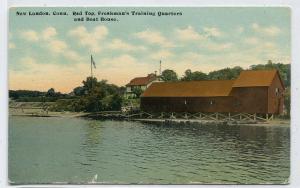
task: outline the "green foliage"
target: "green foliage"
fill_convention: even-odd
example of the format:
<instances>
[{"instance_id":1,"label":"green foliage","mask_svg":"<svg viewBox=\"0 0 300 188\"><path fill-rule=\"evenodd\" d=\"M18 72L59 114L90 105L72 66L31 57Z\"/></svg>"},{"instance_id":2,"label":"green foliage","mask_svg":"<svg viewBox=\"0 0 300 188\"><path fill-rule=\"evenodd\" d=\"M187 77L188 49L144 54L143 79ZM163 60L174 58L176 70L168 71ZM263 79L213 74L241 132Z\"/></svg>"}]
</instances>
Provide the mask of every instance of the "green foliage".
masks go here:
<instances>
[{"instance_id":1,"label":"green foliage","mask_svg":"<svg viewBox=\"0 0 300 188\"><path fill-rule=\"evenodd\" d=\"M161 77L162 80L165 81L177 81L178 79L177 73L175 71L168 69L167 69L163 71Z\"/></svg>"},{"instance_id":2,"label":"green foliage","mask_svg":"<svg viewBox=\"0 0 300 188\"><path fill-rule=\"evenodd\" d=\"M108 84L106 80L97 81L97 79L93 77L87 77L87 79L82 82L84 86L80 86L73 89L75 96L64 94L57 92L52 88L46 92L22 90L16 90L18 91L10 90L9 93L9 97L19 102L56 102L51 108L56 111L74 111L78 112L80 111L93 112L107 110L120 110L122 104L126 106L127 105L140 106L139 98L135 99L124 99L121 97L125 92L126 88L117 86L112 84ZM211 72L208 74L198 71L192 72L190 69L186 70L181 80L185 81L196 80L209 80L213 79L216 80L220 79L224 80L236 79L243 69L237 66L232 68L227 68ZM267 64L250 65L250 70L254 70L277 69L287 89L285 94L284 103L289 116L290 111L290 80L291 76L290 69L290 64L273 63L270 59ZM163 81L177 81L178 79L177 73L172 70L168 69L163 71L161 77ZM139 87L133 90L137 97L141 96L142 91Z\"/></svg>"},{"instance_id":3,"label":"green foliage","mask_svg":"<svg viewBox=\"0 0 300 188\"><path fill-rule=\"evenodd\" d=\"M72 98L72 97L66 94L62 94L59 92L54 92L56 91L52 88L45 92L36 91L22 90L9 90L9 97L18 102L54 102L59 99L61 99Z\"/></svg>"},{"instance_id":4,"label":"green foliage","mask_svg":"<svg viewBox=\"0 0 300 188\"><path fill-rule=\"evenodd\" d=\"M213 71L208 74L208 78L211 80L229 80L236 79L239 75L240 73L243 69L241 67L237 66L236 67L230 68L221 69L216 71Z\"/></svg>"},{"instance_id":5,"label":"green foliage","mask_svg":"<svg viewBox=\"0 0 300 188\"><path fill-rule=\"evenodd\" d=\"M139 87L134 87L132 91L136 96L138 99L140 96L143 92L143 90Z\"/></svg>"},{"instance_id":6,"label":"green foliage","mask_svg":"<svg viewBox=\"0 0 300 188\"><path fill-rule=\"evenodd\" d=\"M208 75L200 71L197 71L193 72L189 69L188 68L185 72L185 75L180 79L183 81L201 80L207 80L208 76Z\"/></svg>"},{"instance_id":7,"label":"green foliage","mask_svg":"<svg viewBox=\"0 0 300 188\"><path fill-rule=\"evenodd\" d=\"M54 97L56 94L55 90L53 89L55 88L51 88L47 91L46 96L49 97Z\"/></svg>"},{"instance_id":8,"label":"green foliage","mask_svg":"<svg viewBox=\"0 0 300 188\"><path fill-rule=\"evenodd\" d=\"M80 86L73 89L73 91L75 96L83 96L85 93L85 88Z\"/></svg>"},{"instance_id":9,"label":"green foliage","mask_svg":"<svg viewBox=\"0 0 300 188\"><path fill-rule=\"evenodd\" d=\"M291 99L290 101L291 96L290 91L290 87L289 87L287 88L286 89L286 90L284 94L284 104L286 111L287 115L286 113L287 117L290 117L290 109Z\"/></svg>"},{"instance_id":10,"label":"green foliage","mask_svg":"<svg viewBox=\"0 0 300 188\"><path fill-rule=\"evenodd\" d=\"M9 97L15 99L21 98L36 97L41 97L45 95L45 92L36 91L22 90L9 90Z\"/></svg>"},{"instance_id":11,"label":"green foliage","mask_svg":"<svg viewBox=\"0 0 300 188\"><path fill-rule=\"evenodd\" d=\"M56 101L49 109L51 111L73 111L73 107L72 105L73 99L60 99Z\"/></svg>"},{"instance_id":12,"label":"green foliage","mask_svg":"<svg viewBox=\"0 0 300 188\"><path fill-rule=\"evenodd\" d=\"M127 99L123 99L122 104L122 106L128 106L139 107L140 105L140 98L131 99L129 98Z\"/></svg>"},{"instance_id":13,"label":"green foliage","mask_svg":"<svg viewBox=\"0 0 300 188\"><path fill-rule=\"evenodd\" d=\"M94 77L87 77L87 79L82 82L83 84L84 91L87 93L90 93L91 91L94 87L95 86L97 85L97 79Z\"/></svg>"},{"instance_id":14,"label":"green foliage","mask_svg":"<svg viewBox=\"0 0 300 188\"><path fill-rule=\"evenodd\" d=\"M120 110L121 108L122 101L122 97L120 95L116 94L112 96L111 101L109 101L109 107L110 109L108 110Z\"/></svg>"},{"instance_id":15,"label":"green foliage","mask_svg":"<svg viewBox=\"0 0 300 188\"><path fill-rule=\"evenodd\" d=\"M120 90L117 86L112 84L108 84L106 80L102 80L98 82L96 78L89 77L84 81L83 82L83 87L81 88L78 87L73 90L75 95L79 93L79 97L78 99L73 101L72 104L72 111L79 111L94 112L108 110L120 110L121 108L122 99L120 95Z\"/></svg>"}]
</instances>

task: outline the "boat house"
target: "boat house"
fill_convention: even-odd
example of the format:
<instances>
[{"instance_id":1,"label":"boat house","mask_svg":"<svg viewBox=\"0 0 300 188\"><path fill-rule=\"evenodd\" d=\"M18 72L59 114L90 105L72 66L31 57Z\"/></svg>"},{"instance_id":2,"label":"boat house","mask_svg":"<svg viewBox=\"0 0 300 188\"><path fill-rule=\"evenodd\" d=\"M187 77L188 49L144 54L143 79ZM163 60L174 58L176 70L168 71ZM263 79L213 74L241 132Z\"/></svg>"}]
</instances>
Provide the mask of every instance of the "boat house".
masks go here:
<instances>
[{"instance_id":1,"label":"boat house","mask_svg":"<svg viewBox=\"0 0 300 188\"><path fill-rule=\"evenodd\" d=\"M234 80L216 80L194 81L166 82L156 82L151 84L144 92L141 96L141 110L147 112L172 112L177 113L181 112L194 113L200 112L205 113L238 113L261 114L281 114L283 111L283 101L284 85L277 70L247 70L241 72L238 78Z\"/></svg>"}]
</instances>

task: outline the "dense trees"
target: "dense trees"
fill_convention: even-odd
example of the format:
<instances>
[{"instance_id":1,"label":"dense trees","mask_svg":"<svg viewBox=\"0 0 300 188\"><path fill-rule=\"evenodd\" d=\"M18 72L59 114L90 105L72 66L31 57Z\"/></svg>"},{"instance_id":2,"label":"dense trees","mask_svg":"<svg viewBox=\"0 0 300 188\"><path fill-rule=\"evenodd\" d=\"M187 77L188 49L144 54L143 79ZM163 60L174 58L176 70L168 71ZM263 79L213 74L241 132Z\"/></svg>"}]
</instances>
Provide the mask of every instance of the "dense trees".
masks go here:
<instances>
[{"instance_id":1,"label":"dense trees","mask_svg":"<svg viewBox=\"0 0 300 188\"><path fill-rule=\"evenodd\" d=\"M73 101L73 107L74 111L81 111L94 112L106 110L120 110L122 101L122 98L120 94L119 89L116 85L110 84L108 84L106 80L102 80L98 82L96 78L92 77L89 77L81 83L83 83L83 87L79 88L78 87L74 89L74 93L76 96L75 91L80 96L77 100Z\"/></svg>"},{"instance_id":2,"label":"dense trees","mask_svg":"<svg viewBox=\"0 0 300 188\"><path fill-rule=\"evenodd\" d=\"M241 67L237 66L236 67L230 68L226 68L215 71L210 72L208 75L209 79L214 80L229 80L236 79L238 77L240 73L243 69Z\"/></svg>"},{"instance_id":3,"label":"dense trees","mask_svg":"<svg viewBox=\"0 0 300 188\"><path fill-rule=\"evenodd\" d=\"M59 92L54 92L56 91L52 88L51 88L46 92L37 91L23 90L9 90L9 97L19 102L53 102L59 99L63 98L67 98L71 97L66 94L63 94Z\"/></svg>"},{"instance_id":4,"label":"dense trees","mask_svg":"<svg viewBox=\"0 0 300 188\"><path fill-rule=\"evenodd\" d=\"M143 90L139 87L134 87L132 92L136 95L136 96L138 99L143 92Z\"/></svg>"},{"instance_id":5,"label":"dense trees","mask_svg":"<svg viewBox=\"0 0 300 188\"><path fill-rule=\"evenodd\" d=\"M161 75L161 79L164 81L177 81L178 79L177 73L175 71L168 69L167 69L163 71Z\"/></svg>"},{"instance_id":6,"label":"dense trees","mask_svg":"<svg viewBox=\"0 0 300 188\"><path fill-rule=\"evenodd\" d=\"M188 68L185 72L185 73L181 79L183 81L201 80L207 80L208 78L207 74L204 73L200 71L197 71L193 72L189 69Z\"/></svg>"},{"instance_id":7,"label":"dense trees","mask_svg":"<svg viewBox=\"0 0 300 188\"><path fill-rule=\"evenodd\" d=\"M33 91L23 90L9 91L9 97L17 101L26 102L55 102L55 110L82 111L94 112L104 110L120 110L123 99L123 94L125 91L125 87L119 87L113 84L108 84L106 79L99 81L94 77L88 77L81 83L84 84L73 89L74 96L70 94L61 94L60 92L56 92L54 88L50 88L47 92ZM177 73L173 70L167 69L162 72L161 79L164 81L176 81L183 80L181 81L204 80L218 80L220 79L225 80L236 79L244 68L237 66L232 68L226 68L210 72L207 74L200 71L193 71L189 69L185 71L183 76L179 79ZM270 59L267 64L250 65L249 70L260 70L277 69L279 72L286 88L285 101L285 105L289 114L290 104L290 81L291 77L290 68L290 64L273 63ZM137 88L132 91L139 97L142 93L142 90Z\"/></svg>"}]
</instances>

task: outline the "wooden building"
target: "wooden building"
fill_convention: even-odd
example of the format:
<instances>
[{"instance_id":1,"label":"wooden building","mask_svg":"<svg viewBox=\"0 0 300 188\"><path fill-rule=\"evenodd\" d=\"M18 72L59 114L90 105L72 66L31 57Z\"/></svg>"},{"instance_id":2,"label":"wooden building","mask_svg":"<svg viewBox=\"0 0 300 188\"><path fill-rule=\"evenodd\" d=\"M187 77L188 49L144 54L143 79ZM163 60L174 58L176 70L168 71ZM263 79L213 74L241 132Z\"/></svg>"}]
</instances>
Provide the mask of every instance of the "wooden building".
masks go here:
<instances>
[{"instance_id":1,"label":"wooden building","mask_svg":"<svg viewBox=\"0 0 300 188\"><path fill-rule=\"evenodd\" d=\"M146 89L141 98L141 110L148 112L187 112L191 113L202 112L218 112L222 113L226 112L241 113L275 114L281 114L283 111L283 99L284 85L277 70L266 70L252 71L242 71L238 78L235 80L221 80L199 81L164 82L156 82Z\"/></svg>"},{"instance_id":2,"label":"wooden building","mask_svg":"<svg viewBox=\"0 0 300 188\"><path fill-rule=\"evenodd\" d=\"M136 97L133 90L137 88L143 90L141 91L145 91L153 82L158 80L158 78L155 74L151 73L152 74L149 74L145 77L137 77L132 79L126 86L125 98Z\"/></svg>"}]
</instances>

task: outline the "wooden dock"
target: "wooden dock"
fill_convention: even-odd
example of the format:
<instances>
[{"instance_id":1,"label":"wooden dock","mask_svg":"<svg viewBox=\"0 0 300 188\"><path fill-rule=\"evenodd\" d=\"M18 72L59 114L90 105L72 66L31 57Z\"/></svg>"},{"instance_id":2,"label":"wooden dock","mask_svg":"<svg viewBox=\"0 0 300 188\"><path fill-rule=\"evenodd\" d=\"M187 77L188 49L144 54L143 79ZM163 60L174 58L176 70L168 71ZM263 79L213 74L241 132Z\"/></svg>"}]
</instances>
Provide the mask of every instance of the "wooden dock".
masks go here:
<instances>
[{"instance_id":1,"label":"wooden dock","mask_svg":"<svg viewBox=\"0 0 300 188\"><path fill-rule=\"evenodd\" d=\"M259 121L260 123L269 121L273 120L274 116L273 114L259 114L237 113L192 113L194 114L188 113L154 113L142 112L142 111L134 113L123 113L119 111L107 111L105 112L99 112L86 115L85 117L89 118L102 120L106 119L119 120L126 120L143 122L150 123L165 123L169 122L176 123L192 123L207 124L211 123L216 124L254 124Z\"/></svg>"}]
</instances>

